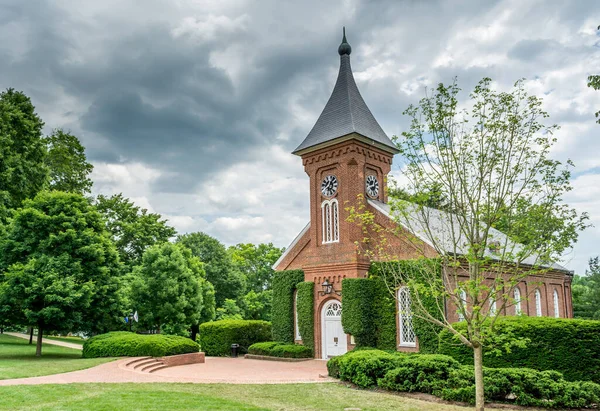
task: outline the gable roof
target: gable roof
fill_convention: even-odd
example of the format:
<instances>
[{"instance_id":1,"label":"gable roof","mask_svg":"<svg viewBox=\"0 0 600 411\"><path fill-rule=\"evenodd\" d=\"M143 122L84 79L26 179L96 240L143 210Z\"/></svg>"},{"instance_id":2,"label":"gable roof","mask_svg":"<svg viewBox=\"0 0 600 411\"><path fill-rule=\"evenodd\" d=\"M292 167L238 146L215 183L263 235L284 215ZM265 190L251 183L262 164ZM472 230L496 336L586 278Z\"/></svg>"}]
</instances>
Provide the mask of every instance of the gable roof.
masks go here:
<instances>
[{"instance_id":1,"label":"gable roof","mask_svg":"<svg viewBox=\"0 0 600 411\"><path fill-rule=\"evenodd\" d=\"M463 255L467 253L467 241L464 235L459 229L457 218L455 214L428 207L421 207L414 205L413 209L407 208L406 221L398 221L392 214L391 205L375 200L368 199L368 204L412 233L423 242L435 249L432 240L433 238L440 251L447 253L455 253ZM509 239L507 235L492 227L489 232L491 240L505 245L504 247L517 253L522 246ZM536 254L532 254L523 260L522 263L534 267L537 263ZM559 264L554 263L546 268L572 273L572 272ZM485 252L485 257L498 260L498 255L488 248Z\"/></svg>"},{"instance_id":2,"label":"gable roof","mask_svg":"<svg viewBox=\"0 0 600 411\"><path fill-rule=\"evenodd\" d=\"M338 77L332 93L326 105L314 126L302 143L294 150L293 154L303 154L307 149L322 145L353 133L365 137L368 142L374 144L387 151L394 153L398 152L395 145L382 129L365 103L359 91L354 79L350 63L350 57L351 47L346 41L344 30L344 37L339 49L340 59L340 67Z\"/></svg>"}]
</instances>

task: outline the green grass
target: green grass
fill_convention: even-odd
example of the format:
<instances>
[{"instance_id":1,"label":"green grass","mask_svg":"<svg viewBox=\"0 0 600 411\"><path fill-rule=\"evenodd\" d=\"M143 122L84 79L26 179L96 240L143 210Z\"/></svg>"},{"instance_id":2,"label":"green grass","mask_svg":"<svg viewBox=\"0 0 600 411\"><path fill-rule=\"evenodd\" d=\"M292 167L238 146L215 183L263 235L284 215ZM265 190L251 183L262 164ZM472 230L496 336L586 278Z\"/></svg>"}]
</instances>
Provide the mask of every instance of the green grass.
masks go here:
<instances>
[{"instance_id":1,"label":"green grass","mask_svg":"<svg viewBox=\"0 0 600 411\"><path fill-rule=\"evenodd\" d=\"M79 384L0 387L0 409L15 410L112 410L116 409L131 410L185 410L189 409L208 410L298 410L341 411L347 408L355 408L364 411L410 411L424 410L435 411L465 411L463 407L427 402L385 393L351 389L339 384L236 385L224 384L160 384Z\"/></svg>"},{"instance_id":2,"label":"green grass","mask_svg":"<svg viewBox=\"0 0 600 411\"><path fill-rule=\"evenodd\" d=\"M61 373L83 369L98 365L113 360L112 358L103 358L85 359L81 357L81 350L68 348L47 344L43 345L41 357L35 357L36 344L29 345L28 340L3 334L0 334L0 380L5 379L39 376Z\"/></svg>"},{"instance_id":3,"label":"green grass","mask_svg":"<svg viewBox=\"0 0 600 411\"><path fill-rule=\"evenodd\" d=\"M44 339L48 339L51 340L64 342L76 344L83 346L85 340L79 337L57 337L51 336L53 337L44 337Z\"/></svg>"}]
</instances>

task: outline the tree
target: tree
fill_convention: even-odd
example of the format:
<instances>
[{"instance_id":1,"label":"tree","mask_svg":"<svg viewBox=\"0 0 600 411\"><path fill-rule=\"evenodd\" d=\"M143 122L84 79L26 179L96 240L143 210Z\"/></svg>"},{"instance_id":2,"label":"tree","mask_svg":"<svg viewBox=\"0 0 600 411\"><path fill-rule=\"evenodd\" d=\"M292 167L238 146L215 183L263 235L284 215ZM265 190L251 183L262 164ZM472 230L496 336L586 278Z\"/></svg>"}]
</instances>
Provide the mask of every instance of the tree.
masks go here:
<instances>
[{"instance_id":1,"label":"tree","mask_svg":"<svg viewBox=\"0 0 600 411\"><path fill-rule=\"evenodd\" d=\"M243 310L238 306L235 300L231 299L225 299L225 300L222 306L216 309L216 320L240 320L244 318L243 314Z\"/></svg>"},{"instance_id":2,"label":"tree","mask_svg":"<svg viewBox=\"0 0 600 411\"><path fill-rule=\"evenodd\" d=\"M214 307L206 307L205 304L215 304L208 297L205 302L204 295L212 292L210 285L206 281L202 264L198 258L193 256L190 250L178 244L164 243L149 247L144 253L140 265L135 267L134 272L135 280L132 289L132 299L133 308L139 312L140 323L149 328L155 328L159 331L164 328L175 334L181 334L200 322L203 316L212 309L214 313Z\"/></svg>"},{"instance_id":3,"label":"tree","mask_svg":"<svg viewBox=\"0 0 600 411\"><path fill-rule=\"evenodd\" d=\"M459 109L458 86L454 83L448 86L441 84L417 106L410 106L405 112L411 119L410 128L396 141L406 164L403 170L408 192L421 192L438 183L453 213L438 211L420 204L392 200L392 212L399 223L393 233L414 233L412 244L422 260L415 272L408 273L398 270L398 265L385 263L383 277L396 299L398 285L407 285L411 293L411 315L450 331L459 342L471 348L474 356L476 389L476 410L484 410L483 371L483 346L495 343L495 320L511 305L515 304L513 291L518 283L530 275L542 276L549 272L565 247L564 238L553 235L554 226L541 220L549 215L560 217L567 232L574 232L585 226L586 215L579 215L561 202L563 194L570 190L570 161L565 165L550 158L550 151L556 140L553 134L557 126L544 124L548 115L541 109L541 99L526 94L522 80L509 92L496 92L491 87L491 80L485 78L474 88L467 109ZM378 260L398 260L398 255L384 228L375 224L373 216L364 205L350 208L350 221L355 221L369 231L362 245L363 251ZM467 325L467 332L457 330L449 320L445 308L448 304L455 306ZM501 223L504 230L504 235L492 227ZM528 239L527 244L519 244L510 239ZM528 214L524 219L521 203Z\"/></svg>"},{"instance_id":4,"label":"tree","mask_svg":"<svg viewBox=\"0 0 600 411\"><path fill-rule=\"evenodd\" d=\"M592 88L595 90L600 90L600 75L592 75L588 76L588 81L587 86ZM600 124L600 111L595 112L595 116L598 120L596 122ZM600 30L600 26L598 26L597 30Z\"/></svg>"},{"instance_id":5,"label":"tree","mask_svg":"<svg viewBox=\"0 0 600 411\"><path fill-rule=\"evenodd\" d=\"M6 237L0 245L0 272L4 272L0 305L9 306L17 322L38 327L38 335L36 355L41 355L43 333L52 330L78 330L84 328L86 321L99 322L103 316L116 314L107 311L116 297L116 284L114 280L120 271L118 254L105 227L100 213L81 195L55 191L39 193L33 200L25 200L23 207L16 211L9 226Z\"/></svg>"},{"instance_id":6,"label":"tree","mask_svg":"<svg viewBox=\"0 0 600 411\"><path fill-rule=\"evenodd\" d=\"M273 295L273 290L269 289L258 293L253 290L249 291L242 299L242 306L244 313L244 319L255 320L260 320L271 321L271 311Z\"/></svg>"},{"instance_id":7,"label":"tree","mask_svg":"<svg viewBox=\"0 0 600 411\"><path fill-rule=\"evenodd\" d=\"M6 210L17 208L23 200L34 197L46 185L48 170L44 163L46 152L45 142L42 135L43 122L37 114L29 98L24 94L9 88L0 94L0 217L6 218Z\"/></svg>"},{"instance_id":8,"label":"tree","mask_svg":"<svg viewBox=\"0 0 600 411\"><path fill-rule=\"evenodd\" d=\"M162 219L161 214L149 213L147 209L142 209L121 194L110 196L99 195L96 200L96 206L103 215L106 221L106 225L113 238L119 252L122 261L130 268L138 264L145 250L150 246L165 242L177 234L175 229L167 225L167 220Z\"/></svg>"},{"instance_id":9,"label":"tree","mask_svg":"<svg viewBox=\"0 0 600 411\"><path fill-rule=\"evenodd\" d=\"M572 290L573 298L573 305L574 317L578 318L600 320L600 258L597 256L589 259L589 266L584 276L575 276L573 280Z\"/></svg>"},{"instance_id":10,"label":"tree","mask_svg":"<svg viewBox=\"0 0 600 411\"><path fill-rule=\"evenodd\" d=\"M176 242L190 249L193 255L197 256L203 262L207 280L214 286L215 292L216 308L223 307L226 299L231 299L235 301L240 300L245 288L245 282L242 274L237 270L225 248L218 240L204 233L198 232L178 236Z\"/></svg>"},{"instance_id":11,"label":"tree","mask_svg":"<svg viewBox=\"0 0 600 411\"><path fill-rule=\"evenodd\" d=\"M56 129L45 139L48 146L48 152L45 158L45 163L49 170L49 186L51 190L55 190L82 194L91 193L92 181L89 176L94 167L87 160L85 153L85 149L81 144L77 137L60 129Z\"/></svg>"}]
</instances>

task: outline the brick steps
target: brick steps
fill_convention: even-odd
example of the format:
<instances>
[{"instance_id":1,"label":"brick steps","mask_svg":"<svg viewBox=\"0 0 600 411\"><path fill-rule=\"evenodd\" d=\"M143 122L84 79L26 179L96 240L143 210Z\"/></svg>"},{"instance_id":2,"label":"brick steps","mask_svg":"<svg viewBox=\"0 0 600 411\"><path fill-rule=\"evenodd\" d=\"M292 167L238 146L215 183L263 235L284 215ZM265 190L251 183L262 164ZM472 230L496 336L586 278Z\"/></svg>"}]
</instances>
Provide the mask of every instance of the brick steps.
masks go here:
<instances>
[{"instance_id":1,"label":"brick steps","mask_svg":"<svg viewBox=\"0 0 600 411\"><path fill-rule=\"evenodd\" d=\"M153 357L147 356L134 358L120 365L119 367L125 369L132 371L146 373L151 373L170 367L188 364L204 363L204 353L195 353L191 354L186 354L162 357Z\"/></svg>"}]
</instances>

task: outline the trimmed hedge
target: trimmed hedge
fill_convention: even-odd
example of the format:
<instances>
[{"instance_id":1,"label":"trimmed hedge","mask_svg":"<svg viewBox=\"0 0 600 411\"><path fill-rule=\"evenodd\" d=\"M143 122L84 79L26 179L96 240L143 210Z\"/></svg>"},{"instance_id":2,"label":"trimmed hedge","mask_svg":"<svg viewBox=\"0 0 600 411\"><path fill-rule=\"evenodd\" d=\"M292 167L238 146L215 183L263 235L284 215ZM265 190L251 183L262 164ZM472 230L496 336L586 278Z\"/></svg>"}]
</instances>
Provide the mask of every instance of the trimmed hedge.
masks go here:
<instances>
[{"instance_id":1,"label":"trimmed hedge","mask_svg":"<svg viewBox=\"0 0 600 411\"><path fill-rule=\"evenodd\" d=\"M396 391L429 393L448 400L474 403L475 396L474 375L473 367L464 365L447 355L391 353L372 349L364 349L347 353L328 362L329 375L355 384L362 388L375 387ZM523 368L510 368L498 369L484 368L485 401L508 402L520 405L554 408L567 408L598 407L600 400L600 385L590 382L570 382L565 380L560 372L552 371L540 371Z\"/></svg>"},{"instance_id":2,"label":"trimmed hedge","mask_svg":"<svg viewBox=\"0 0 600 411\"><path fill-rule=\"evenodd\" d=\"M297 301L298 323L300 333L302 340L302 344L307 347L312 351L314 351L314 282L301 282L296 285L297 293Z\"/></svg>"},{"instance_id":3,"label":"trimmed hedge","mask_svg":"<svg viewBox=\"0 0 600 411\"><path fill-rule=\"evenodd\" d=\"M273 340L291 344L294 344L294 323L293 294L297 284L304 281L304 272L301 270L289 270L276 272L275 271L272 283L273 292L272 311L271 319L272 319Z\"/></svg>"},{"instance_id":4,"label":"trimmed hedge","mask_svg":"<svg viewBox=\"0 0 600 411\"><path fill-rule=\"evenodd\" d=\"M488 367L496 368L517 367L530 368L540 370L553 370L561 372L566 380L572 381L585 380L600 382L600 321L569 319L561 319L542 317L499 317L495 326L497 333L511 334L515 337L529 340L525 347L511 347L510 353L500 349L493 353L484 351L484 364ZM451 356L464 364L473 364L473 357L472 350L456 341L454 337L447 331L443 331L440 335L439 352ZM465 330L467 324L459 323L454 326L461 330Z\"/></svg>"},{"instance_id":5,"label":"trimmed hedge","mask_svg":"<svg viewBox=\"0 0 600 411\"><path fill-rule=\"evenodd\" d=\"M272 330L270 322L258 320L220 320L201 324L199 328L199 338L200 346L207 356L227 356L231 354L231 344L239 344L238 353L246 353L249 346L257 342L267 341L271 340Z\"/></svg>"},{"instance_id":6,"label":"trimmed hedge","mask_svg":"<svg viewBox=\"0 0 600 411\"><path fill-rule=\"evenodd\" d=\"M199 352L199 345L190 339L185 337L159 334L143 335L123 331L119 331L95 336L87 340L83 346L83 357L86 358L127 356L133 357L140 356L147 356L160 357L164 356Z\"/></svg>"},{"instance_id":7,"label":"trimmed hedge","mask_svg":"<svg viewBox=\"0 0 600 411\"><path fill-rule=\"evenodd\" d=\"M311 349L303 345L291 344L284 344L277 342L265 342L261 343L252 344L248 349L249 354L269 356L284 358L312 358L313 354Z\"/></svg>"},{"instance_id":8,"label":"trimmed hedge","mask_svg":"<svg viewBox=\"0 0 600 411\"><path fill-rule=\"evenodd\" d=\"M375 318L375 281L367 278L342 279L342 288L343 292L342 301L343 308L342 313L342 325L345 333L353 335L357 347L375 347L377 344L375 329L377 322Z\"/></svg>"}]
</instances>

